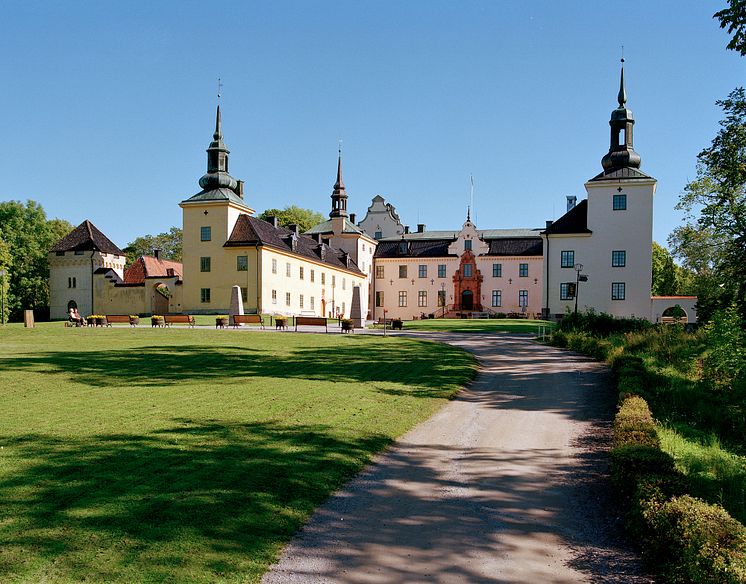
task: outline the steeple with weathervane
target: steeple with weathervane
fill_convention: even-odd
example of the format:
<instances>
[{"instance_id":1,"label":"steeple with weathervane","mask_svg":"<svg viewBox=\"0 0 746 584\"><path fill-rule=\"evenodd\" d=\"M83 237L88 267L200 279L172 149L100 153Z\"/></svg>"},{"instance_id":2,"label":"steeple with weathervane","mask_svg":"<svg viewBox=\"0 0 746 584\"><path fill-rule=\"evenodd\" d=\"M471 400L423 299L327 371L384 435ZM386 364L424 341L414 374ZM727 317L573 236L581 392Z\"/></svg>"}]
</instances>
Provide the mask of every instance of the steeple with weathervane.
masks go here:
<instances>
[{"instance_id":1,"label":"steeple with weathervane","mask_svg":"<svg viewBox=\"0 0 746 584\"><path fill-rule=\"evenodd\" d=\"M605 175L623 168L640 168L641 160L639 155L633 148L633 134L634 118L631 110L626 107L627 98L624 77L624 59L621 58L622 64L618 97L618 107L612 112L610 122L610 150L601 160Z\"/></svg>"},{"instance_id":2,"label":"steeple with weathervane","mask_svg":"<svg viewBox=\"0 0 746 584\"><path fill-rule=\"evenodd\" d=\"M336 180L331 197L332 201L332 209L330 213L330 218L341 217L347 217L347 200L348 198L342 177L341 158L341 146L338 151L338 164Z\"/></svg>"}]
</instances>

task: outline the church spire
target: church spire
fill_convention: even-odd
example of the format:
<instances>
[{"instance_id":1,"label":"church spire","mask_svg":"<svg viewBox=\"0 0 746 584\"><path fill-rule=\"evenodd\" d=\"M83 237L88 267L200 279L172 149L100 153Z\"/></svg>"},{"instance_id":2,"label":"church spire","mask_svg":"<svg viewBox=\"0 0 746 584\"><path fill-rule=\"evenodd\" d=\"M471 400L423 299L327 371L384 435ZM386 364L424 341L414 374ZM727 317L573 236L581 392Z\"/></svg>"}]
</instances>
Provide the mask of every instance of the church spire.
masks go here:
<instances>
[{"instance_id":1,"label":"church spire","mask_svg":"<svg viewBox=\"0 0 746 584\"><path fill-rule=\"evenodd\" d=\"M347 195L345 186L342 177L341 146L338 152L338 164L336 180L331 197L332 201L332 209L330 214L330 218L339 217L347 217Z\"/></svg>"},{"instance_id":2,"label":"church spire","mask_svg":"<svg viewBox=\"0 0 746 584\"><path fill-rule=\"evenodd\" d=\"M612 112L610 122L610 150L601 160L605 175L623 168L639 168L641 161L639 154L633 149L633 132L634 120L632 112L626 106L627 97L624 76L624 58L621 62L620 87L618 95L618 107Z\"/></svg>"},{"instance_id":3,"label":"church spire","mask_svg":"<svg viewBox=\"0 0 746 584\"><path fill-rule=\"evenodd\" d=\"M239 182L228 174L228 159L229 151L223 141L222 130L222 122L220 106L218 104L216 114L215 129L212 141L207 149L207 173L199 179L199 184L202 189L206 191L222 188L226 188L235 192L238 196L242 196L240 192Z\"/></svg>"}]
</instances>

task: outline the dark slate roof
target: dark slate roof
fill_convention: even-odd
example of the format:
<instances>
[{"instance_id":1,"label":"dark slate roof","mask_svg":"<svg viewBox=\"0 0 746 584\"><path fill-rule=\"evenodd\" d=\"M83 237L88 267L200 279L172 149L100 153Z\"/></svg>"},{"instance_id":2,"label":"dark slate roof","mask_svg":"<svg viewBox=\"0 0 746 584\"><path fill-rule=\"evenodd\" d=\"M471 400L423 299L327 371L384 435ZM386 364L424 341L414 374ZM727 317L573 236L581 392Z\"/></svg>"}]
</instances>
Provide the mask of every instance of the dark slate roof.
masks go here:
<instances>
[{"instance_id":1,"label":"dark slate roof","mask_svg":"<svg viewBox=\"0 0 746 584\"><path fill-rule=\"evenodd\" d=\"M336 268L345 269L365 275L359 268L351 257L348 268L343 259L343 251L324 244L319 243L313 238L302 235L297 235L297 246L294 252L291 246L291 239L293 232L288 229L280 227L275 227L270 223L242 213L238 219L228 240L223 246L228 247L237 247L251 245L266 245L285 252L301 257L310 258ZM326 250L325 259L321 259L319 248L322 244Z\"/></svg>"},{"instance_id":2,"label":"dark slate roof","mask_svg":"<svg viewBox=\"0 0 746 584\"><path fill-rule=\"evenodd\" d=\"M543 243L540 237L534 238L508 238L488 240L490 247L487 255L492 256L539 256L543 255Z\"/></svg>"},{"instance_id":3,"label":"dark slate roof","mask_svg":"<svg viewBox=\"0 0 746 584\"><path fill-rule=\"evenodd\" d=\"M453 242L453 239L441 240L405 240L407 243L407 254L400 253L400 245L401 239L396 240L391 239L384 241L380 241L375 252L375 257L444 257L456 254L448 254L448 246Z\"/></svg>"},{"instance_id":4,"label":"dark slate roof","mask_svg":"<svg viewBox=\"0 0 746 584\"><path fill-rule=\"evenodd\" d=\"M603 172L592 178L589 182L593 182L609 180L618 180L622 179L627 180L654 180L652 177L643 172L638 169L630 167L624 167L608 173Z\"/></svg>"},{"instance_id":5,"label":"dark slate roof","mask_svg":"<svg viewBox=\"0 0 746 584\"><path fill-rule=\"evenodd\" d=\"M221 187L219 188L208 190L204 190L183 201L183 203L198 203L206 201L229 201L237 205L248 209L249 208L244 200L237 196L233 190Z\"/></svg>"},{"instance_id":6,"label":"dark slate roof","mask_svg":"<svg viewBox=\"0 0 746 584\"><path fill-rule=\"evenodd\" d=\"M334 232L332 227L333 223L332 218L328 220L316 225L307 231L306 234L329 234ZM362 234L365 232L355 225L348 219L345 222L344 233L349 233Z\"/></svg>"},{"instance_id":7,"label":"dark slate roof","mask_svg":"<svg viewBox=\"0 0 746 584\"><path fill-rule=\"evenodd\" d=\"M593 233L587 227L587 199L584 199L573 208L551 224L543 233L550 235L555 234L568 234Z\"/></svg>"},{"instance_id":8,"label":"dark slate roof","mask_svg":"<svg viewBox=\"0 0 746 584\"><path fill-rule=\"evenodd\" d=\"M98 251L118 255L126 255L97 228L88 220L86 220L61 240L49 251L54 252L79 251Z\"/></svg>"}]
</instances>

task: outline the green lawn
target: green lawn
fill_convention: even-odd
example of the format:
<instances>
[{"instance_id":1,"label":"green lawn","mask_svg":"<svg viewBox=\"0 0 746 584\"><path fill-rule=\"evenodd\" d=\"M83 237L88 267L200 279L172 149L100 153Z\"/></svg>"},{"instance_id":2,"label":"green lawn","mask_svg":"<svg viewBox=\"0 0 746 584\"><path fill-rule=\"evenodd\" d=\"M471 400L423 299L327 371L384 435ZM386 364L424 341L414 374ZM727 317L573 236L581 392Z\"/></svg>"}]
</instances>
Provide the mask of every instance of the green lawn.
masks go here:
<instances>
[{"instance_id":1,"label":"green lawn","mask_svg":"<svg viewBox=\"0 0 746 584\"><path fill-rule=\"evenodd\" d=\"M538 333L540 327L554 327L553 323L541 320L514 319L426 319L425 320L409 321L404 321L404 330L463 332L473 332L484 333L499 332Z\"/></svg>"},{"instance_id":2,"label":"green lawn","mask_svg":"<svg viewBox=\"0 0 746 584\"><path fill-rule=\"evenodd\" d=\"M405 339L350 335L280 334L202 329L66 329L58 322L27 330L14 324L0 329L0 572L3 582L256 582L286 542L327 495L356 473L371 456L415 424L429 417L475 372L472 356L448 346Z\"/></svg>"}]
</instances>

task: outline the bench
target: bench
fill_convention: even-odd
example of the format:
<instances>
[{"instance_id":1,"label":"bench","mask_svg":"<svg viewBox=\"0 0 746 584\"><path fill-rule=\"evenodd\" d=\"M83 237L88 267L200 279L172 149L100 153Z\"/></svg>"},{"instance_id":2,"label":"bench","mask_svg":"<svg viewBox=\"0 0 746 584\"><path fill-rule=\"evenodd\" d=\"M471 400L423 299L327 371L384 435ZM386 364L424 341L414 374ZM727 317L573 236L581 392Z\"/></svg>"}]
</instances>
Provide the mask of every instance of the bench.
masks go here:
<instances>
[{"instance_id":1,"label":"bench","mask_svg":"<svg viewBox=\"0 0 746 584\"><path fill-rule=\"evenodd\" d=\"M195 320L193 316L189 315L179 314L181 315L164 315L164 321L166 328L173 324L187 324L191 327L195 327Z\"/></svg>"},{"instance_id":2,"label":"bench","mask_svg":"<svg viewBox=\"0 0 746 584\"><path fill-rule=\"evenodd\" d=\"M240 325L247 324L259 324L261 329L265 328L262 317L256 314L246 314L242 315L232 315L233 323L233 327L236 328Z\"/></svg>"},{"instance_id":3,"label":"bench","mask_svg":"<svg viewBox=\"0 0 746 584\"><path fill-rule=\"evenodd\" d=\"M328 332L327 323L327 319L324 317L317 317L295 316L295 331L297 332L299 325L322 326L322 324L325 328L325 332Z\"/></svg>"},{"instance_id":4,"label":"bench","mask_svg":"<svg viewBox=\"0 0 746 584\"><path fill-rule=\"evenodd\" d=\"M131 324L132 326L136 326L131 322L129 315L106 315L106 320L107 326L111 326L111 324Z\"/></svg>"}]
</instances>

